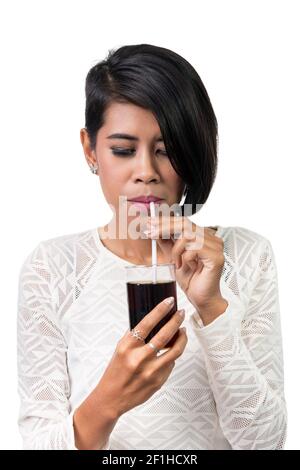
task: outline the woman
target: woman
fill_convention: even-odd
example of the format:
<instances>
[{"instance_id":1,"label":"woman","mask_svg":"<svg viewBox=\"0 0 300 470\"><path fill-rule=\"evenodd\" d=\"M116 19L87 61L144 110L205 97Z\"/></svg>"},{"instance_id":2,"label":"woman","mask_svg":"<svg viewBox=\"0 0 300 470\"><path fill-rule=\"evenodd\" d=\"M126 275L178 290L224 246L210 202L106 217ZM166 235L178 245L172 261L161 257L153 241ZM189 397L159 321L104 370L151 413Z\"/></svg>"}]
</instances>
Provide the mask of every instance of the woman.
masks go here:
<instances>
[{"instance_id":1,"label":"woman","mask_svg":"<svg viewBox=\"0 0 300 470\"><path fill-rule=\"evenodd\" d=\"M271 243L260 234L241 227L200 227L189 220L183 209L190 206L192 215L206 202L215 180L217 164L217 121L206 90L198 74L186 60L170 50L146 44L122 47L109 53L106 59L92 67L86 78L86 123L80 134L85 157L93 173L99 176L103 194L115 213L107 226L41 241L25 260L20 273L18 316L19 391L21 400L19 425L25 448L44 449L283 449L286 433L286 410L284 394L282 349L276 265ZM179 310L148 344L144 340L153 327L167 314L172 306L163 300L133 330L129 331L125 279L125 265L151 264L151 238L157 239L158 263L175 262ZM181 210L178 217L158 215L147 223L140 237L134 239L127 228L124 236L119 235L124 223L135 221L137 204L132 199L150 196L156 198L156 207L178 204ZM178 330L177 340L170 349L163 348ZM147 203L140 205L149 217L149 198ZM120 217L125 206L126 217ZM124 196L126 207L119 199Z\"/></svg>"}]
</instances>

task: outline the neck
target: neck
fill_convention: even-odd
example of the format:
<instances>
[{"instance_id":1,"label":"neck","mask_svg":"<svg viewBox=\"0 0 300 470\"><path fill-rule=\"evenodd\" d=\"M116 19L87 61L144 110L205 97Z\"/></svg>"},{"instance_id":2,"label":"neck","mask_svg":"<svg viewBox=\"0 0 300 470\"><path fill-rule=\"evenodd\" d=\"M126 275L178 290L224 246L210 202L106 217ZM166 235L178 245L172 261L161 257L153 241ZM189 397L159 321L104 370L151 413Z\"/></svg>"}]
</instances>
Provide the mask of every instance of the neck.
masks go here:
<instances>
[{"instance_id":1,"label":"neck","mask_svg":"<svg viewBox=\"0 0 300 470\"><path fill-rule=\"evenodd\" d=\"M151 264L152 260L152 246L151 239L141 239L143 238L132 239L127 230L119 230L118 220L114 218L104 226L99 228L99 234L102 242L107 248L118 256L135 264ZM169 262L171 260L161 250L157 243L157 261L159 264ZM129 222L128 220L127 226L129 226Z\"/></svg>"}]
</instances>

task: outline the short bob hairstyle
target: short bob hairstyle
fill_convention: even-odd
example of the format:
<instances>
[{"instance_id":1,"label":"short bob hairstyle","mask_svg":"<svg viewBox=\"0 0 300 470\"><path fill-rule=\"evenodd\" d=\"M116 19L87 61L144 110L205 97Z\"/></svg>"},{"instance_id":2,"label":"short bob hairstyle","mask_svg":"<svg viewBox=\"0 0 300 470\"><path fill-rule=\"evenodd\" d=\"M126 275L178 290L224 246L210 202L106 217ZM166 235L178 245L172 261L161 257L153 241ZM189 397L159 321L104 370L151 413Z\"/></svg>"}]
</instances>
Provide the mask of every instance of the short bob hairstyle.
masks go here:
<instances>
[{"instance_id":1,"label":"short bob hairstyle","mask_svg":"<svg viewBox=\"0 0 300 470\"><path fill-rule=\"evenodd\" d=\"M131 103L151 111L156 118L159 125L169 159L175 171L182 179L186 185L184 193L184 205L189 205L189 215L196 213L206 201L212 188L217 171L218 133L217 120L207 92L198 74L189 62L178 54L168 49L148 44L124 45L116 50L109 50L107 57L92 67L87 74L85 86L86 101L85 118L85 127L89 136L91 149L95 150L97 133L104 123L104 114L108 106L113 102L123 102Z\"/></svg>"}]
</instances>

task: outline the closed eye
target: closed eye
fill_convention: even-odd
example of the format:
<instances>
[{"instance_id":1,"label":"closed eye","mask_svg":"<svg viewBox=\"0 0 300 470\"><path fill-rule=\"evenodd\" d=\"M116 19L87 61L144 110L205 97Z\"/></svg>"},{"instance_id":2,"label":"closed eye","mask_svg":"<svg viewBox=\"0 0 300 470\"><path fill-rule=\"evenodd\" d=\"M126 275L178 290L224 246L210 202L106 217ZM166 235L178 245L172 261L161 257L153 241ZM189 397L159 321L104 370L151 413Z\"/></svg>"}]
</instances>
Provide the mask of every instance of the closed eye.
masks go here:
<instances>
[{"instance_id":1,"label":"closed eye","mask_svg":"<svg viewBox=\"0 0 300 470\"><path fill-rule=\"evenodd\" d=\"M135 151L135 149L131 149L117 148L111 148L112 152L114 155L125 156L132 155ZM167 157L167 152L164 151L160 149L158 149L158 153L159 151L162 155L166 155Z\"/></svg>"}]
</instances>

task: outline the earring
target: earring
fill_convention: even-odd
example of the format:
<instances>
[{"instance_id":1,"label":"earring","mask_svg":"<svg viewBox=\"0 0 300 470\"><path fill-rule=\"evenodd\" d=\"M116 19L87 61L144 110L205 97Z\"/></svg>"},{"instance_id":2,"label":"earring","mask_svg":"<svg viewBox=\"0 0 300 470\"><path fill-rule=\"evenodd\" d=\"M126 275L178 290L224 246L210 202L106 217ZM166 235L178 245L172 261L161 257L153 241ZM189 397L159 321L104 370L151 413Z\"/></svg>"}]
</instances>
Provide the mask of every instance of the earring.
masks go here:
<instances>
[{"instance_id":1,"label":"earring","mask_svg":"<svg viewBox=\"0 0 300 470\"><path fill-rule=\"evenodd\" d=\"M93 174L97 174L97 171L98 167L99 166L95 165L96 166L92 165L91 164L90 169Z\"/></svg>"}]
</instances>

